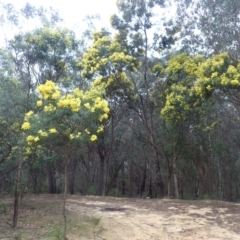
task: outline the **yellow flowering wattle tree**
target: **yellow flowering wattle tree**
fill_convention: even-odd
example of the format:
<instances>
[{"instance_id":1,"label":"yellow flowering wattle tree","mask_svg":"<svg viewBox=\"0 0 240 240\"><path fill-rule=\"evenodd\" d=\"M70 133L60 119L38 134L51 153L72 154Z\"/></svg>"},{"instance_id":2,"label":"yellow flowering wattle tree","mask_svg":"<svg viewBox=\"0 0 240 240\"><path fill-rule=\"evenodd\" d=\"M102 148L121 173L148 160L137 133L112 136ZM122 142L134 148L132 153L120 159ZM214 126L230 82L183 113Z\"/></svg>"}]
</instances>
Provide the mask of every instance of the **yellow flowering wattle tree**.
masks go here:
<instances>
[{"instance_id":1,"label":"yellow flowering wattle tree","mask_svg":"<svg viewBox=\"0 0 240 240\"><path fill-rule=\"evenodd\" d=\"M185 151L184 146L187 150L188 143L184 145L184 140L186 131L183 129L189 129L189 132L198 132L208 140L209 161L211 166L214 166L213 151L213 147L211 142L212 134L212 130L218 125L219 119L214 111L220 99L225 101L229 101L236 91L240 89L240 63L232 58L227 53L223 53L206 58L203 56L193 56L183 53L170 58L167 66L164 70L160 64L155 65L152 70L157 75L163 75L163 79L162 84L166 90L159 93L153 90L154 94L161 98L156 100L157 104L162 104L161 115L167 130L164 134L165 136L166 145L164 153L168 162L168 193L170 193L170 187L172 175L174 180L175 196L178 197L179 193L177 175L177 161L182 158L183 152ZM211 171L213 171L214 167L211 167Z\"/></svg>"},{"instance_id":2,"label":"yellow flowering wattle tree","mask_svg":"<svg viewBox=\"0 0 240 240\"><path fill-rule=\"evenodd\" d=\"M63 208L64 226L64 239L66 239L66 221L65 208L68 180L68 172L69 150L70 144L76 141L88 141L93 142L97 140L98 134L104 130L103 121L108 119L109 109L107 101L103 99L104 89L99 86L90 87L88 91L83 91L77 88L73 89L70 93L63 92L53 81L46 81L46 84L39 85L37 89L39 93L38 98L39 98L36 104L39 110L39 111L35 113L31 111L26 114L22 128L26 134L26 138L29 148L39 145L48 144L50 141L57 145L61 145L65 147L65 165L64 188Z\"/></svg>"},{"instance_id":3,"label":"yellow flowering wattle tree","mask_svg":"<svg viewBox=\"0 0 240 240\"><path fill-rule=\"evenodd\" d=\"M168 120L179 121L180 118L185 118L194 113L201 113L203 103L212 95L214 91L219 90L235 89L236 90L240 89L240 63L231 59L228 53L220 53L222 54L215 55L207 59L202 56L189 56L185 54L181 54L171 59L166 70L166 74L169 85L167 92L165 104L161 111L163 117Z\"/></svg>"},{"instance_id":4,"label":"yellow flowering wattle tree","mask_svg":"<svg viewBox=\"0 0 240 240\"><path fill-rule=\"evenodd\" d=\"M82 58L77 64L80 69L82 69L82 77L88 79L96 79L94 85L104 85L106 92L107 96L114 99L114 101L125 101L130 102L136 98L134 89L134 85L131 79L127 73L134 73L140 65L139 61L133 56L129 55L127 48L121 41L121 36L118 34L112 39L107 32L102 31L93 33L93 43L91 47L84 53Z\"/></svg>"}]
</instances>

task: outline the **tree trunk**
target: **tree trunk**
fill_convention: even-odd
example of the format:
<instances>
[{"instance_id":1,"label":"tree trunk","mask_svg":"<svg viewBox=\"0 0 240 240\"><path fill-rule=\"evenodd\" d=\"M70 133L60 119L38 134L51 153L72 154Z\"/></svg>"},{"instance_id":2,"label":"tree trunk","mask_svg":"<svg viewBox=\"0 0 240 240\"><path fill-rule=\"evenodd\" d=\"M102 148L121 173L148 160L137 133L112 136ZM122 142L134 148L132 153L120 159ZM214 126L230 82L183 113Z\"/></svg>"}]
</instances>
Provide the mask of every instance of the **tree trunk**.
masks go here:
<instances>
[{"instance_id":1,"label":"tree trunk","mask_svg":"<svg viewBox=\"0 0 240 240\"><path fill-rule=\"evenodd\" d=\"M129 168L130 166L129 175L129 197L133 197L133 167L131 162L129 160Z\"/></svg>"},{"instance_id":2,"label":"tree trunk","mask_svg":"<svg viewBox=\"0 0 240 240\"><path fill-rule=\"evenodd\" d=\"M175 196L178 200L179 198L179 190L178 183L177 170L176 163L174 160L173 167L173 172L174 182Z\"/></svg>"},{"instance_id":3,"label":"tree trunk","mask_svg":"<svg viewBox=\"0 0 240 240\"><path fill-rule=\"evenodd\" d=\"M146 169L146 162L145 160L144 170L143 168L143 173L142 182L140 190L140 196L142 197L146 197L144 195L146 183L146 174L147 176Z\"/></svg>"},{"instance_id":4,"label":"tree trunk","mask_svg":"<svg viewBox=\"0 0 240 240\"><path fill-rule=\"evenodd\" d=\"M111 179L106 189L105 195L108 195L110 190L111 190L111 188L114 182L115 182L119 181L117 180L120 169L121 170L123 163L123 161L115 170L115 171L112 177L111 178Z\"/></svg>"},{"instance_id":5,"label":"tree trunk","mask_svg":"<svg viewBox=\"0 0 240 240\"><path fill-rule=\"evenodd\" d=\"M152 177L150 177L149 186L148 196L151 198L153 196L152 185Z\"/></svg>"},{"instance_id":6,"label":"tree trunk","mask_svg":"<svg viewBox=\"0 0 240 240\"><path fill-rule=\"evenodd\" d=\"M219 157L217 162L218 164L218 178L219 178L218 182L219 180L218 185L218 195L222 201L223 197L223 192L222 188L223 184L222 186L222 180L221 167Z\"/></svg>"},{"instance_id":7,"label":"tree trunk","mask_svg":"<svg viewBox=\"0 0 240 240\"><path fill-rule=\"evenodd\" d=\"M73 195L75 191L74 192L75 188L75 177L77 162L77 160L75 156L74 155L72 159L70 159L69 174L69 192L72 196Z\"/></svg>"},{"instance_id":8,"label":"tree trunk","mask_svg":"<svg viewBox=\"0 0 240 240\"><path fill-rule=\"evenodd\" d=\"M160 165L158 155L156 152L157 157L156 155L156 168L157 184L158 189L157 192L157 196L159 192L160 194L161 195L159 196L164 197L165 193L164 192L164 185L162 177Z\"/></svg>"},{"instance_id":9,"label":"tree trunk","mask_svg":"<svg viewBox=\"0 0 240 240\"><path fill-rule=\"evenodd\" d=\"M56 180L53 168L51 165L48 165L47 167L47 171L48 187L48 193L51 194L55 194L57 193L56 184Z\"/></svg>"},{"instance_id":10,"label":"tree trunk","mask_svg":"<svg viewBox=\"0 0 240 240\"><path fill-rule=\"evenodd\" d=\"M98 182L96 192L95 194L100 196L104 194L103 191L104 180L104 176L105 170L104 172L105 166L105 158L103 149L100 148L102 147L98 147L98 152L100 159L100 165L99 169Z\"/></svg>"},{"instance_id":11,"label":"tree trunk","mask_svg":"<svg viewBox=\"0 0 240 240\"><path fill-rule=\"evenodd\" d=\"M68 179L68 172L69 156L69 142L67 142L66 145L65 160L64 165L65 163L64 170L65 168L64 173L64 187L63 204L63 208L62 213L64 222L63 231L63 236L64 240L67 240L66 233L67 228L66 215L66 201L67 195Z\"/></svg>"},{"instance_id":12,"label":"tree trunk","mask_svg":"<svg viewBox=\"0 0 240 240\"><path fill-rule=\"evenodd\" d=\"M215 178L215 173L214 169L215 167L213 155L211 136L211 132L209 132L208 135L208 145L209 151L210 167L210 173L212 188L212 192L213 196L216 196L217 192L217 190Z\"/></svg>"},{"instance_id":13,"label":"tree trunk","mask_svg":"<svg viewBox=\"0 0 240 240\"><path fill-rule=\"evenodd\" d=\"M168 183L167 181L168 193L167 194L168 198L171 198L171 173L169 173L168 176Z\"/></svg>"},{"instance_id":14,"label":"tree trunk","mask_svg":"<svg viewBox=\"0 0 240 240\"><path fill-rule=\"evenodd\" d=\"M122 189L122 196L126 195L125 194L125 168L124 164L122 164L121 173L122 177L121 175L122 187L121 185Z\"/></svg>"},{"instance_id":15,"label":"tree trunk","mask_svg":"<svg viewBox=\"0 0 240 240\"><path fill-rule=\"evenodd\" d=\"M15 194L14 207L13 224L13 228L17 227L18 218L19 204L19 190L21 175L23 159L23 151L22 147L23 146L19 147L19 154L20 152L19 161L17 175L17 177L15 189Z\"/></svg>"}]
</instances>

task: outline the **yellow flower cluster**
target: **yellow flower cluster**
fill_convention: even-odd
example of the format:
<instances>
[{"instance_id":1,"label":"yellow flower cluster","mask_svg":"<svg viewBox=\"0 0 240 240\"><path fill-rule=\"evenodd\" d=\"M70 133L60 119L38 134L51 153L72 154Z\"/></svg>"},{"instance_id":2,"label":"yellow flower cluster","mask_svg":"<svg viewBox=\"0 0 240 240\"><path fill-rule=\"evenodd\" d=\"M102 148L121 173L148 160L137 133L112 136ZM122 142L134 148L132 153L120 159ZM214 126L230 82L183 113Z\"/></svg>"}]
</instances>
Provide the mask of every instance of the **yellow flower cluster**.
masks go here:
<instances>
[{"instance_id":1,"label":"yellow flower cluster","mask_svg":"<svg viewBox=\"0 0 240 240\"><path fill-rule=\"evenodd\" d=\"M26 130L30 129L31 126L29 122L25 122L23 123L21 128L24 130Z\"/></svg>"},{"instance_id":2,"label":"yellow flower cluster","mask_svg":"<svg viewBox=\"0 0 240 240\"><path fill-rule=\"evenodd\" d=\"M21 129L26 130L30 129L31 127L31 125L29 121L29 118L34 114L33 111L30 111L25 114L24 122L21 127Z\"/></svg>"},{"instance_id":3,"label":"yellow flower cluster","mask_svg":"<svg viewBox=\"0 0 240 240\"><path fill-rule=\"evenodd\" d=\"M56 106L55 108L52 104L47 104L49 105L44 106L44 111L47 112L54 112L56 110Z\"/></svg>"},{"instance_id":4,"label":"yellow flower cluster","mask_svg":"<svg viewBox=\"0 0 240 240\"><path fill-rule=\"evenodd\" d=\"M101 93L101 87L94 84L93 83L93 87L88 91L86 91L83 97L83 100L87 102L84 104L85 108L86 108L92 112L95 112L95 110L100 110L101 113L102 111L102 115L99 116L99 121L102 122L103 120L108 118L108 114L110 111L109 107L108 106L108 102L100 97L99 98L99 93ZM94 98L94 102L93 100ZM91 105L90 103L91 101Z\"/></svg>"},{"instance_id":5,"label":"yellow flower cluster","mask_svg":"<svg viewBox=\"0 0 240 240\"><path fill-rule=\"evenodd\" d=\"M82 75L83 77L87 77L90 73L92 75L97 72L104 76L102 69L106 69L106 66L113 66L107 69L111 70L107 73L111 75L111 71L114 69L118 69L118 66L127 66L129 70L134 72L140 64L137 59L127 53L127 49L121 44L119 40L120 40L119 36L114 39L108 36L106 36L102 33L95 33L94 41L93 44L83 56L82 61L78 65L83 68Z\"/></svg>"},{"instance_id":6,"label":"yellow flower cluster","mask_svg":"<svg viewBox=\"0 0 240 240\"><path fill-rule=\"evenodd\" d=\"M89 103L86 103L84 104L85 108L90 109L91 109L91 107Z\"/></svg>"},{"instance_id":7,"label":"yellow flower cluster","mask_svg":"<svg viewBox=\"0 0 240 240\"><path fill-rule=\"evenodd\" d=\"M92 135L90 139L92 141L96 141L97 140L97 136L96 135Z\"/></svg>"},{"instance_id":8,"label":"yellow flower cluster","mask_svg":"<svg viewBox=\"0 0 240 240\"><path fill-rule=\"evenodd\" d=\"M202 57L196 57L188 56L185 54L181 54L171 59L166 70L168 80L171 84L166 97L166 102L161 112L165 119L177 119L177 116L180 112L183 116L189 109L193 109L200 104L202 99L209 97L214 90L218 88L222 88L239 89L240 85L240 64L236 65L231 59L227 53L223 53L221 54L212 56L211 58L205 59ZM185 74L179 74L180 72Z\"/></svg>"},{"instance_id":9,"label":"yellow flower cluster","mask_svg":"<svg viewBox=\"0 0 240 240\"><path fill-rule=\"evenodd\" d=\"M41 137L47 137L50 135L47 132L40 129L38 132L39 135L37 136L30 135L26 138L28 145L32 145L37 143L39 142ZM53 128L48 131L51 133L55 133L58 131L54 128Z\"/></svg>"},{"instance_id":10,"label":"yellow flower cluster","mask_svg":"<svg viewBox=\"0 0 240 240\"><path fill-rule=\"evenodd\" d=\"M38 90L40 94L40 100L36 102L38 107L43 106L43 112L55 112L55 110L60 115L65 116L63 111L58 112L58 109L65 108L70 109L73 113L78 111L80 114L78 118L75 114L71 120L73 124L69 125L66 122L66 129L62 130L62 134L70 140L79 139L81 135L80 128L85 125L83 123L84 116L88 116L88 114L94 113L93 119L95 119L95 124L99 124L105 119L108 119L108 114L110 110L108 106L108 102L100 97L103 93L103 86L96 86L92 85L90 89L84 92L79 89L74 89L72 93L66 94L60 97L60 91L58 87L52 81L48 81L44 84L39 86ZM28 135L27 138L28 145L37 145L40 139L45 138L51 135L58 134L57 125L53 125L57 128L51 128L46 130L46 128L38 130L36 134ZM85 129L85 135L88 135L88 139L93 142L97 140L97 133L104 131L104 125L98 126L91 126L91 130ZM31 120L35 120L40 121L38 116L36 114L36 118L30 118L34 113L31 111L25 115L25 120L22 125L22 129L27 130L31 128ZM83 114L82 116L80 110L81 108L81 103L83 108ZM69 117L69 113L64 120ZM64 125L60 122L61 126ZM83 119L79 118L83 116ZM76 124L74 123L76 118ZM75 128L71 128L72 125ZM96 120L100 121L97 123ZM84 112L88 111L88 113ZM42 117L46 117L45 115Z\"/></svg>"},{"instance_id":11,"label":"yellow flower cluster","mask_svg":"<svg viewBox=\"0 0 240 240\"><path fill-rule=\"evenodd\" d=\"M39 129L38 134L42 137L47 137L48 135L48 133L44 131L40 130Z\"/></svg>"},{"instance_id":12,"label":"yellow flower cluster","mask_svg":"<svg viewBox=\"0 0 240 240\"><path fill-rule=\"evenodd\" d=\"M236 80L231 80L231 85L236 86L240 86L240 81L235 79Z\"/></svg>"},{"instance_id":13,"label":"yellow flower cluster","mask_svg":"<svg viewBox=\"0 0 240 240\"><path fill-rule=\"evenodd\" d=\"M38 90L40 94L40 98L47 99L51 99L55 100L60 96L60 92L59 87L55 85L55 83L49 80L44 84L42 84L37 87L37 91ZM38 101L37 105L41 105L40 101L39 103Z\"/></svg>"},{"instance_id":14,"label":"yellow flower cluster","mask_svg":"<svg viewBox=\"0 0 240 240\"><path fill-rule=\"evenodd\" d=\"M98 127L97 133L103 132L104 128L102 125Z\"/></svg>"},{"instance_id":15,"label":"yellow flower cluster","mask_svg":"<svg viewBox=\"0 0 240 240\"><path fill-rule=\"evenodd\" d=\"M108 119L108 115L106 113L104 114L99 117L99 121L101 122L105 119Z\"/></svg>"},{"instance_id":16,"label":"yellow flower cluster","mask_svg":"<svg viewBox=\"0 0 240 240\"><path fill-rule=\"evenodd\" d=\"M30 135L27 137L27 141L30 146L32 143L33 142L37 142L41 139L37 136L36 137L32 135Z\"/></svg>"},{"instance_id":17,"label":"yellow flower cluster","mask_svg":"<svg viewBox=\"0 0 240 240\"><path fill-rule=\"evenodd\" d=\"M79 97L74 96L74 94L69 94L61 98L60 99L57 104L58 107L61 108L70 108L72 112L78 112L80 109L81 105L81 101Z\"/></svg>"},{"instance_id":18,"label":"yellow flower cluster","mask_svg":"<svg viewBox=\"0 0 240 240\"><path fill-rule=\"evenodd\" d=\"M54 128L53 128L49 130L50 134L51 132L52 134L57 133L57 130Z\"/></svg>"},{"instance_id":19,"label":"yellow flower cluster","mask_svg":"<svg viewBox=\"0 0 240 240\"><path fill-rule=\"evenodd\" d=\"M218 76L218 72L213 72L211 76L211 78L219 77Z\"/></svg>"},{"instance_id":20,"label":"yellow flower cluster","mask_svg":"<svg viewBox=\"0 0 240 240\"><path fill-rule=\"evenodd\" d=\"M77 97L81 98L83 95L83 93L79 88L75 88L73 91L74 96Z\"/></svg>"},{"instance_id":21,"label":"yellow flower cluster","mask_svg":"<svg viewBox=\"0 0 240 240\"><path fill-rule=\"evenodd\" d=\"M33 115L34 112L32 111L30 111L24 115L26 116L24 117L28 118Z\"/></svg>"},{"instance_id":22,"label":"yellow flower cluster","mask_svg":"<svg viewBox=\"0 0 240 240\"><path fill-rule=\"evenodd\" d=\"M106 100L102 99L99 97L96 98L94 103L95 103L94 107L98 109L102 109L106 114L109 113L110 109L109 110L108 104Z\"/></svg>"},{"instance_id":23,"label":"yellow flower cluster","mask_svg":"<svg viewBox=\"0 0 240 240\"><path fill-rule=\"evenodd\" d=\"M230 79L225 75L227 74L223 74L221 77L221 82L219 83L223 86L226 86L230 84Z\"/></svg>"},{"instance_id":24,"label":"yellow flower cluster","mask_svg":"<svg viewBox=\"0 0 240 240\"><path fill-rule=\"evenodd\" d=\"M37 106L40 107L44 104L43 103L40 99L38 102L37 100Z\"/></svg>"},{"instance_id":25,"label":"yellow flower cluster","mask_svg":"<svg viewBox=\"0 0 240 240\"><path fill-rule=\"evenodd\" d=\"M80 135L81 137L81 132L76 133L78 134L70 134L69 137L71 140L75 139L79 139Z\"/></svg>"}]
</instances>

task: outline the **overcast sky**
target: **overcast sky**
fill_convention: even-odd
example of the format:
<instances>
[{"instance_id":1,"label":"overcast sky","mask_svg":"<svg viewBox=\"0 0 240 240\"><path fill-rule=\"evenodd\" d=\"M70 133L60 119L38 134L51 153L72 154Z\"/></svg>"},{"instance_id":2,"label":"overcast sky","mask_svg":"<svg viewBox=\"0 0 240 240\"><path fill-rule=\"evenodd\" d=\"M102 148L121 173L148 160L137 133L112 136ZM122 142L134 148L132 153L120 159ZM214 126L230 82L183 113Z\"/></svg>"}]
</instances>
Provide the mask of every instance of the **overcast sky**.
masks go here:
<instances>
[{"instance_id":1,"label":"overcast sky","mask_svg":"<svg viewBox=\"0 0 240 240\"><path fill-rule=\"evenodd\" d=\"M77 38L85 29L86 31L87 25L82 21L86 15L92 15L99 14L101 19L102 20L95 20L94 25L96 29L100 29L104 27L111 29L110 24L110 16L117 12L116 1L118 0L27 0L2 0L6 3L11 3L18 9L23 8L27 2L37 7L42 6L46 8L51 7L59 11L60 16L64 19L64 26L74 31L75 31ZM10 29L8 25L4 27L2 26L0 34L0 45L4 44L5 39L11 39L14 35L20 31L26 31L31 30L37 27L34 21L30 20L22 24L23 29L15 28ZM157 17L156 20L158 21L162 18L168 16L168 18L172 16L175 11L171 6L171 8L165 9L156 8L155 13Z\"/></svg>"},{"instance_id":2,"label":"overcast sky","mask_svg":"<svg viewBox=\"0 0 240 240\"><path fill-rule=\"evenodd\" d=\"M3 0L4 3L12 3L16 9L20 9L24 7L27 2L37 7L42 6L46 8L51 7L59 11L60 17L64 18L64 26L74 31L75 31L77 37L85 30L87 29L87 24L82 20L88 15L95 15L99 13L101 20L95 20L94 25L96 29L100 29L104 27L110 29L110 16L117 12L116 0ZM0 46L4 46L7 39L11 39L14 35L20 31L27 31L36 28L36 22L32 21L28 21L22 24L21 29L8 26L10 25L1 26L0 39Z\"/></svg>"},{"instance_id":3,"label":"overcast sky","mask_svg":"<svg viewBox=\"0 0 240 240\"><path fill-rule=\"evenodd\" d=\"M28 2L33 5L37 6L52 7L59 10L60 14L63 18L70 29L83 21L81 20L87 15L100 14L101 22L99 21L96 23L100 26L97 27L103 27L109 25L109 20L111 15L117 12L116 4L116 0L27 0L29 1L23 0L5 0L4 2L8 3L12 3L17 7L15 8L20 8L24 6Z\"/></svg>"}]
</instances>

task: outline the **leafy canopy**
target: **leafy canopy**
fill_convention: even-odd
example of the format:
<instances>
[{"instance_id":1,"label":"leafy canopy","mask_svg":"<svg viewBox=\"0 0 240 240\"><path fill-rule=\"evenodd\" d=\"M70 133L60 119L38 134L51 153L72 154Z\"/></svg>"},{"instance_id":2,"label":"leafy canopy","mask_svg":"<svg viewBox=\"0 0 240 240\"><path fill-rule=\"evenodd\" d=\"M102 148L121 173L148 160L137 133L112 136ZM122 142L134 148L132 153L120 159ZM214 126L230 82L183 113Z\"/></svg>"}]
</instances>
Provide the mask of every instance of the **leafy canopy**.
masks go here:
<instances>
[{"instance_id":1,"label":"leafy canopy","mask_svg":"<svg viewBox=\"0 0 240 240\"><path fill-rule=\"evenodd\" d=\"M116 96L122 98L122 99L127 98L131 99L134 98L134 86L132 82L126 73L127 71L132 72L136 72L140 64L136 58L128 54L127 48L120 43L119 35L116 35L113 40L107 33L102 31L103 32L95 32L93 35L94 41L92 45L86 52L81 60L78 65L82 70L82 77L89 79L96 79L94 86L101 85L106 88L106 92L108 96Z\"/></svg>"},{"instance_id":2,"label":"leafy canopy","mask_svg":"<svg viewBox=\"0 0 240 240\"><path fill-rule=\"evenodd\" d=\"M26 139L29 146L40 145L48 139L55 139L55 143L62 144L68 142L77 140L92 141L97 141L97 135L104 130L103 123L104 120L108 119L109 108L107 101L102 98L104 90L100 87L91 87L88 91L83 91L78 88L73 89L71 93L66 93L59 88L54 82L47 80L45 84L39 85L37 89L39 93L37 104L39 111L35 113L31 111L26 114L24 123L22 124L22 128L26 133Z\"/></svg>"},{"instance_id":3,"label":"leafy canopy","mask_svg":"<svg viewBox=\"0 0 240 240\"><path fill-rule=\"evenodd\" d=\"M226 52L221 54L215 55L210 58L206 59L202 56L189 56L185 54L181 54L172 58L170 61L165 73L167 77L167 81L169 85L167 92L165 105L161 111L164 118L168 119L177 120L182 117L184 118L198 109L200 110L203 102L211 96L214 91L224 89L240 89L240 63L232 60Z\"/></svg>"}]
</instances>

